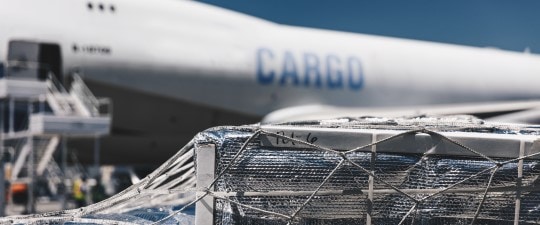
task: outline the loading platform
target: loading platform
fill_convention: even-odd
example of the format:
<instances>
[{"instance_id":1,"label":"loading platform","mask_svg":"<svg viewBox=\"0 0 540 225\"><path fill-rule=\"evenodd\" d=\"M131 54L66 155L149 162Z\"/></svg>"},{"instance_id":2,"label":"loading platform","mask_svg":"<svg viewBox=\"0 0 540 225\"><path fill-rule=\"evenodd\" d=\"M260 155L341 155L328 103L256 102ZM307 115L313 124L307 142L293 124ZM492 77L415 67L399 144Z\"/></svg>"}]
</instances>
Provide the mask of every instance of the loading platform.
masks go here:
<instances>
[{"instance_id":1,"label":"loading platform","mask_svg":"<svg viewBox=\"0 0 540 225\"><path fill-rule=\"evenodd\" d=\"M2 158L0 169L0 183L22 183L27 186L27 190L36 190L35 184L36 180L46 180L48 190L54 195L63 195L65 191L64 182L66 177L67 161L66 138L91 138L96 140L95 154L99 160L99 138L110 133L111 125L111 105L109 99L95 97L78 73L73 73L68 76L56 76L53 72L48 71L46 76L37 76L43 73L43 68L25 67L20 66L33 64L10 61L5 68L0 61L0 151ZM34 191L27 191L26 212L35 212L35 200ZM12 199L6 200L4 195L0 195L0 202L11 204ZM4 216L6 204L0 204L0 216ZM4 192L4 185L0 185L0 193ZM62 154L55 154L58 149L62 150ZM22 70L26 76L20 76ZM66 78L58 81L59 77ZM27 76L34 73L36 76Z\"/></svg>"}]
</instances>

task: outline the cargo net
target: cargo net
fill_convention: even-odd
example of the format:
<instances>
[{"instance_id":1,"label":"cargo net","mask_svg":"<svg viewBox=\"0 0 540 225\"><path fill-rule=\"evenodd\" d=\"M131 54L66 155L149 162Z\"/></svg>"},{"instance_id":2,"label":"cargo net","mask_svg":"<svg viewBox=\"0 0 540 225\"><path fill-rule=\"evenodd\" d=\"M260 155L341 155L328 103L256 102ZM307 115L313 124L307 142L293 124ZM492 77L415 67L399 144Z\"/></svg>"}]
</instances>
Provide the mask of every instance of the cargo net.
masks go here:
<instances>
[{"instance_id":1,"label":"cargo net","mask_svg":"<svg viewBox=\"0 0 540 225\"><path fill-rule=\"evenodd\" d=\"M199 221L197 225L262 224L515 224L540 224L540 189L537 184L540 168L537 164L540 154L536 139L540 134L540 127L534 126L489 123L469 117L456 117L436 118L422 117L396 119L374 118L345 119L282 124L215 128L202 132L162 166L140 182L105 201L79 209L27 216L8 217L0 220L4 223L42 223L153 224L194 224L193 205L203 203L204 207L197 208L196 216L208 210L210 217ZM196 173L214 162L196 160L210 148L215 155L215 169L211 176ZM371 139L356 142L355 131L373 134ZM468 134L488 134L481 137ZM511 142L518 145L507 145Z\"/></svg>"}]
</instances>

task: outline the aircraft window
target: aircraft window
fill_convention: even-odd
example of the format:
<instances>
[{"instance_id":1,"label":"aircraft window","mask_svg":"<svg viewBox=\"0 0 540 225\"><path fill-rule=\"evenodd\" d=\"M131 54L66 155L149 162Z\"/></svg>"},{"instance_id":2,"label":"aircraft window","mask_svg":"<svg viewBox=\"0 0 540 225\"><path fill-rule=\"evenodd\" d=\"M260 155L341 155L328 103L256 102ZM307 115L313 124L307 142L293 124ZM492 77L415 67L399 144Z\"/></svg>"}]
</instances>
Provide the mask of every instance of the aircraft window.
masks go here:
<instances>
[{"instance_id":1,"label":"aircraft window","mask_svg":"<svg viewBox=\"0 0 540 225\"><path fill-rule=\"evenodd\" d=\"M72 48L74 52L77 52L78 50L78 46L75 44L73 44Z\"/></svg>"},{"instance_id":2,"label":"aircraft window","mask_svg":"<svg viewBox=\"0 0 540 225\"><path fill-rule=\"evenodd\" d=\"M99 6L99 8L102 12L104 9L104 5L100 3Z\"/></svg>"},{"instance_id":3,"label":"aircraft window","mask_svg":"<svg viewBox=\"0 0 540 225\"><path fill-rule=\"evenodd\" d=\"M111 12L115 12L115 6L114 5L110 5L110 10Z\"/></svg>"},{"instance_id":4,"label":"aircraft window","mask_svg":"<svg viewBox=\"0 0 540 225\"><path fill-rule=\"evenodd\" d=\"M92 10L93 8L93 4L89 2L88 4L87 2L87 6L89 10Z\"/></svg>"}]
</instances>

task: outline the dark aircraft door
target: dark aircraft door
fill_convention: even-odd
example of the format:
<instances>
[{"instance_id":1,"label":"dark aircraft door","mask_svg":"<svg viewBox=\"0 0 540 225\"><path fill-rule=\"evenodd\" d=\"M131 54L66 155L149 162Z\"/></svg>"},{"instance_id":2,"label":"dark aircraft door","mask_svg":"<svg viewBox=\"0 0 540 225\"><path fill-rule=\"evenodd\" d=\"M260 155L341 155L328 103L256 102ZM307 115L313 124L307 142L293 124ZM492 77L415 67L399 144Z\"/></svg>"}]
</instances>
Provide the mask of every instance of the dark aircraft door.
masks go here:
<instances>
[{"instance_id":1,"label":"dark aircraft door","mask_svg":"<svg viewBox=\"0 0 540 225\"><path fill-rule=\"evenodd\" d=\"M58 81L63 82L61 50L59 44L49 43L45 43L17 40L9 41L8 52L7 76L12 78L45 80L50 72Z\"/></svg>"},{"instance_id":2,"label":"dark aircraft door","mask_svg":"<svg viewBox=\"0 0 540 225\"><path fill-rule=\"evenodd\" d=\"M4 72L5 74L4 70L4 66L3 62L0 62L0 78L3 78L4 76Z\"/></svg>"}]
</instances>

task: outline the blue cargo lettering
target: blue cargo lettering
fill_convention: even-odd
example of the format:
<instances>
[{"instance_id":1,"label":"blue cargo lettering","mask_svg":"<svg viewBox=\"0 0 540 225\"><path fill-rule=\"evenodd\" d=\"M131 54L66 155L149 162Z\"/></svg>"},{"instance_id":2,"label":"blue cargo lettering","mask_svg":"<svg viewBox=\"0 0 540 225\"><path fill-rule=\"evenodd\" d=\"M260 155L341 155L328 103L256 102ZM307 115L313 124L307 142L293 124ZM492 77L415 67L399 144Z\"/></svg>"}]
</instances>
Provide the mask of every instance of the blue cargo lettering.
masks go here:
<instances>
[{"instance_id":1,"label":"blue cargo lettering","mask_svg":"<svg viewBox=\"0 0 540 225\"><path fill-rule=\"evenodd\" d=\"M353 56L347 56L345 57L333 54L319 55L312 53L305 52L296 53L289 50L285 50L281 52L276 52L267 48L259 48L256 52L256 78L258 83L263 85L296 86L320 88L326 88L330 90L341 90L345 89L353 91L360 91L364 86L364 74L361 60L357 57Z\"/></svg>"},{"instance_id":2,"label":"blue cargo lettering","mask_svg":"<svg viewBox=\"0 0 540 225\"><path fill-rule=\"evenodd\" d=\"M328 55L326 59L327 73L326 75L327 79L327 85L329 89L334 89L343 88L343 81L342 77L343 75L341 70L340 69L340 59L336 56L332 55Z\"/></svg>"},{"instance_id":3,"label":"blue cargo lettering","mask_svg":"<svg viewBox=\"0 0 540 225\"><path fill-rule=\"evenodd\" d=\"M315 87L320 88L322 87L321 80L321 74L320 70L319 59L315 54L309 53L305 53L304 56L304 86L308 87L309 86L311 85L311 80L312 76L315 80L315 84L314 82Z\"/></svg>"},{"instance_id":4,"label":"blue cargo lettering","mask_svg":"<svg viewBox=\"0 0 540 225\"><path fill-rule=\"evenodd\" d=\"M350 57L348 60L348 80L349 88L352 90L360 90L363 86L363 75L361 63L359 59L354 57ZM357 79L355 82L355 78Z\"/></svg>"},{"instance_id":5,"label":"blue cargo lettering","mask_svg":"<svg viewBox=\"0 0 540 225\"><path fill-rule=\"evenodd\" d=\"M264 61L265 63L264 59L271 59L275 58L271 50L264 48L259 48L257 52L257 79L260 84L267 85L273 83L273 82L275 75L275 71L273 70L268 71L270 72L265 73L265 68L263 67Z\"/></svg>"},{"instance_id":6,"label":"blue cargo lettering","mask_svg":"<svg viewBox=\"0 0 540 225\"><path fill-rule=\"evenodd\" d=\"M292 80L292 84L297 87L299 83L299 78L298 76L296 63L294 57L291 52L287 51L284 53L283 66L283 70L280 79L280 85L283 86L287 83L287 80Z\"/></svg>"}]
</instances>

